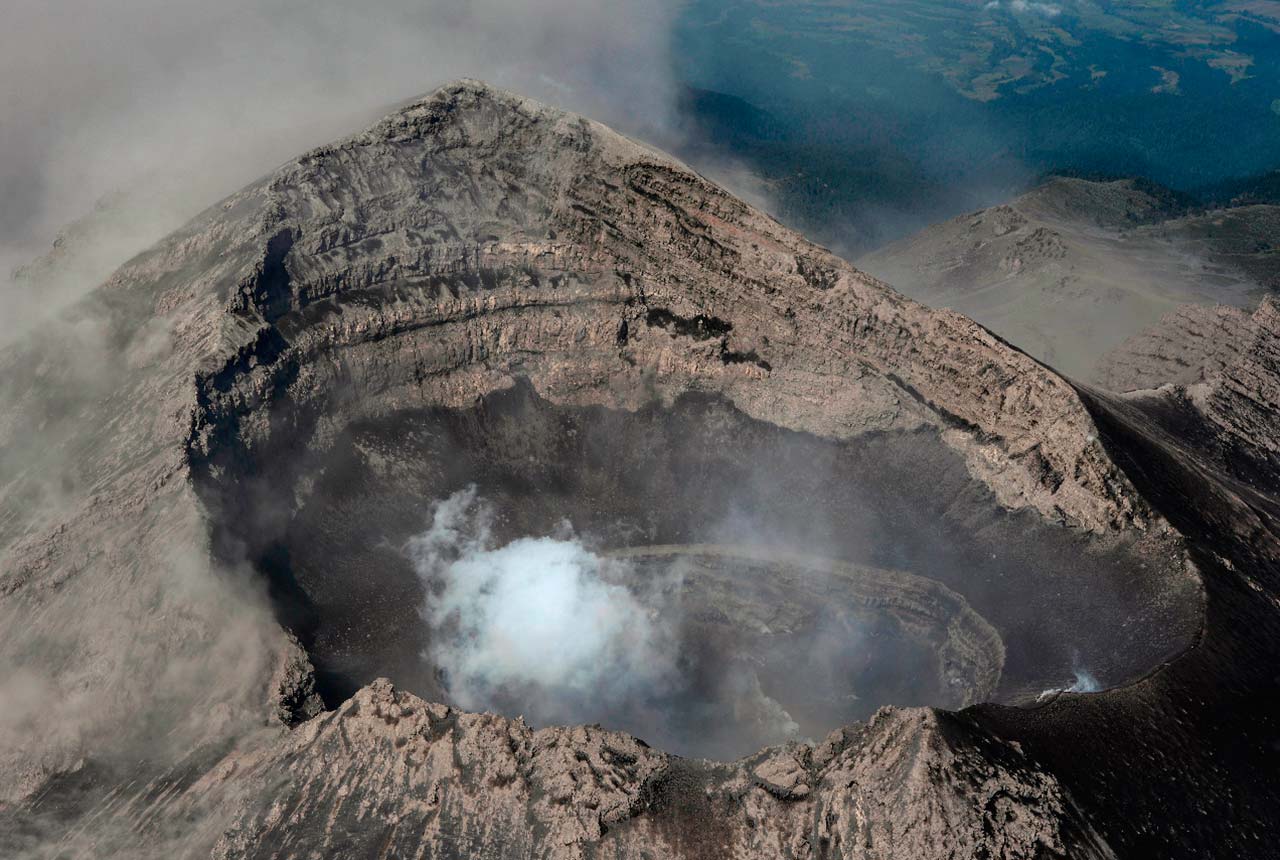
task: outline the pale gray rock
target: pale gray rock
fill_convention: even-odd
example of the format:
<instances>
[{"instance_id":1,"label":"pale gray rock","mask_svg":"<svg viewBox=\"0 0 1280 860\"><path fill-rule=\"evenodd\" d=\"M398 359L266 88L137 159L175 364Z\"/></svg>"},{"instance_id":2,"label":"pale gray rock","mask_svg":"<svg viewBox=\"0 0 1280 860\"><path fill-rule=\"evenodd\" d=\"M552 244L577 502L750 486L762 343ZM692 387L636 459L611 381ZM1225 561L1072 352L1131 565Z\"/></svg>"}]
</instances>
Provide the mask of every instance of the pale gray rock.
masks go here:
<instances>
[{"instance_id":1,"label":"pale gray rock","mask_svg":"<svg viewBox=\"0 0 1280 860\"><path fill-rule=\"evenodd\" d=\"M1003 205L956 217L859 258L858 265L917 300L962 311L1038 359L1083 382L1107 384L1110 363L1102 356L1186 303L1252 308L1278 284L1275 248L1280 245L1280 207L1250 206L1195 212L1171 193L1135 180L1096 181L1057 177Z\"/></svg>"},{"instance_id":2,"label":"pale gray rock","mask_svg":"<svg viewBox=\"0 0 1280 860\"><path fill-rule=\"evenodd\" d=\"M520 722L432 705L379 680L338 709L299 728L269 757L235 767L265 787L240 813L213 853L216 858L347 856L507 856L540 857L643 856L792 857L1110 857L1105 846L1073 810L1060 785L1020 753L962 720L925 710L883 710L864 727L838 731L818 747L794 746L772 750L732 767L670 758L627 737L592 727L534 730Z\"/></svg>"},{"instance_id":3,"label":"pale gray rock","mask_svg":"<svg viewBox=\"0 0 1280 860\"><path fill-rule=\"evenodd\" d=\"M1280 311L1274 299L1265 299L1253 313L1227 307L1185 306L1163 318L1159 324L1128 341L1108 359L1110 388L1132 392L1133 401L1159 410L1167 423L1195 420L1206 425L1190 441L1225 471L1248 483L1264 485L1272 481L1280 460L1280 438L1277 434L1276 417L1280 412Z\"/></svg>"}]
</instances>

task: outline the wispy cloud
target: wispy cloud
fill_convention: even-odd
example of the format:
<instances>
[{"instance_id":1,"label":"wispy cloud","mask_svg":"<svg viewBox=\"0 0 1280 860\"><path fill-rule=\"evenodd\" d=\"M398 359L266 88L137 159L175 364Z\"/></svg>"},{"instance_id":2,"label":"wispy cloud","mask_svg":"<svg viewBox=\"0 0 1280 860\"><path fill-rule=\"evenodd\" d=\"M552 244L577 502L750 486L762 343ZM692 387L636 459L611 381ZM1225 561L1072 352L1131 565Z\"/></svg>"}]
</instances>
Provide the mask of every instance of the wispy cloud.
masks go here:
<instances>
[{"instance_id":1,"label":"wispy cloud","mask_svg":"<svg viewBox=\"0 0 1280 860\"><path fill-rule=\"evenodd\" d=\"M1048 17L1055 17L1061 14L1063 10L1059 5L1031 0L991 0L983 7L989 11L1005 9L1017 14L1033 14Z\"/></svg>"},{"instance_id":2,"label":"wispy cloud","mask_svg":"<svg viewBox=\"0 0 1280 860\"><path fill-rule=\"evenodd\" d=\"M374 0L359 4L330 0L113 0L67 0L53 4L31 0L7 3L0 43L0 267L3 274L46 249L62 225L89 212L112 191L129 192L113 202L112 229L80 243L100 242L99 261L78 274L72 294L204 207L309 147L353 130L390 106L457 77L477 77L583 112L634 132L662 126L673 102L667 46L674 0L637 4L616 0L548 0L534 4L500 0Z\"/></svg>"}]
</instances>

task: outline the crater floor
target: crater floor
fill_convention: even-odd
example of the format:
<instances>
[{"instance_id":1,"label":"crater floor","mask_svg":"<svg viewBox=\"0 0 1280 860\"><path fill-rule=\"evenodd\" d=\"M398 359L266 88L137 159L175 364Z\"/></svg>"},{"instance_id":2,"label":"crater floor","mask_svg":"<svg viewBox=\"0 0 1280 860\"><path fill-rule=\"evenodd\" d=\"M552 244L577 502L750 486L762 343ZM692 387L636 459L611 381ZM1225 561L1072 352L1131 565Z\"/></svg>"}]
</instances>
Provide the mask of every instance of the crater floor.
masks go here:
<instances>
[{"instance_id":1,"label":"crater floor","mask_svg":"<svg viewBox=\"0 0 1280 860\"><path fill-rule=\"evenodd\" d=\"M280 617L299 634L318 670L322 697L333 707L379 676L431 700L449 701L422 613L427 591L403 547L431 521L431 505L471 485L494 508L493 537L498 543L553 534L567 522L589 547L636 561L635 584L662 580L660 545L736 547L736 551L689 550L681 640L669 646L691 664L690 677L717 677L716 664L753 664L762 688L802 725L797 736L819 737L884 705L960 707L982 700L1029 704L1045 689L1070 687L1081 671L1110 686L1136 679L1186 647L1199 625L1195 582L1150 563L1128 539L1102 540L1003 509L933 432L891 433L839 443L750 418L721 397L691 394L633 411L556 406L522 383L484 398L472 409L410 409L351 424L325 449L282 442L256 475L223 474L236 499L252 499L223 524L225 545L255 548L258 567L272 580ZM705 684L660 707L669 717L625 713L603 701L570 722L600 722L674 751L729 759L787 737L746 729L734 740L732 708ZM857 614L868 638L850 635L838 658L809 666L802 655L833 644L819 639L844 612ZM504 713L526 713L518 700L505 700Z\"/></svg>"}]
</instances>

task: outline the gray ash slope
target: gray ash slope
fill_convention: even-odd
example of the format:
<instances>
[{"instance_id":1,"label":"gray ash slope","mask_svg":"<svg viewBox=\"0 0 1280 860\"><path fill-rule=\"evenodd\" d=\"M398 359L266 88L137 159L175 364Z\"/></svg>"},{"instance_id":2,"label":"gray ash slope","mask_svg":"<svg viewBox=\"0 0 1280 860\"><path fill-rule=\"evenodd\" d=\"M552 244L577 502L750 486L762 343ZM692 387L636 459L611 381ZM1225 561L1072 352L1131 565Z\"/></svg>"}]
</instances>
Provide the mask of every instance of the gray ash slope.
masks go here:
<instances>
[{"instance_id":1,"label":"gray ash slope","mask_svg":"<svg viewBox=\"0 0 1280 860\"><path fill-rule=\"evenodd\" d=\"M1072 378L1106 384L1112 363L1107 353L1184 303L1218 304L1250 309L1280 286L1280 206L1244 203L1217 209L1195 209L1172 193L1138 180L1095 181L1058 176L1006 204L956 217L861 257L857 264L921 301L962 311Z\"/></svg>"},{"instance_id":2,"label":"gray ash slope","mask_svg":"<svg viewBox=\"0 0 1280 860\"><path fill-rule=\"evenodd\" d=\"M1194 413L1169 422L1157 407L1074 386L964 317L912 303L661 155L588 121L467 81L412 104L354 138L311 152L216 207L120 270L80 308L3 355L0 653L8 711L0 724L0 842L10 855L419 856L874 856L889 857L1200 856L1210 848L1259 857L1275 839L1275 715L1265 674L1278 642L1272 495L1243 485L1192 440L1221 432ZM416 665L418 584L384 547L421 528L428 503L473 480L505 511L512 537L546 528L548 516L585 519L615 547L706 542L736 493L778 544L931 578L962 595L1005 641L1004 700L1068 679L1079 648L1113 691L1030 707L888 708L815 744L787 744L728 764L677 758L609 729L546 727L426 702L438 693Z\"/></svg>"}]
</instances>

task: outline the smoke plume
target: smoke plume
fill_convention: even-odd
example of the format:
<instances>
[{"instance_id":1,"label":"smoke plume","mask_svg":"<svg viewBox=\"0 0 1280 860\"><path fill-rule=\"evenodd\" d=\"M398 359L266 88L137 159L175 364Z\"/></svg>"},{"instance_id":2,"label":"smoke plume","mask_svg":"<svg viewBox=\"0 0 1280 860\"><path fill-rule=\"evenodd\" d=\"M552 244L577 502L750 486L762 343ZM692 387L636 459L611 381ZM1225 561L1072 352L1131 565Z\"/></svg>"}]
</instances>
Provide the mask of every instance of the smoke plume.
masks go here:
<instances>
[{"instance_id":1,"label":"smoke plume","mask_svg":"<svg viewBox=\"0 0 1280 860\"><path fill-rule=\"evenodd\" d=\"M597 556L566 532L562 537L525 538L495 547L489 528L490 513L472 488L452 496L437 506L431 528L409 544L421 577L433 588L423 613L432 633L432 657L445 675L447 688L458 704L469 709L491 708L510 701L522 704L531 720L542 723L579 719L583 703L600 699L606 708L635 698L668 694L677 680L669 645L674 639L672 607L646 608L619 580L625 577L624 564Z\"/></svg>"},{"instance_id":2,"label":"smoke plume","mask_svg":"<svg viewBox=\"0 0 1280 860\"><path fill-rule=\"evenodd\" d=\"M564 523L554 536L524 537L499 546L492 533L493 512L472 486L435 505L431 526L405 547L429 595L422 612L431 640L424 658L433 662L454 705L524 717L535 725L597 723L636 734L672 750L729 758L796 736L799 728L781 704L765 693L752 666L720 654L708 642L691 643L681 600L682 576L678 560L661 575L643 580L629 562L597 554Z\"/></svg>"}]
</instances>

